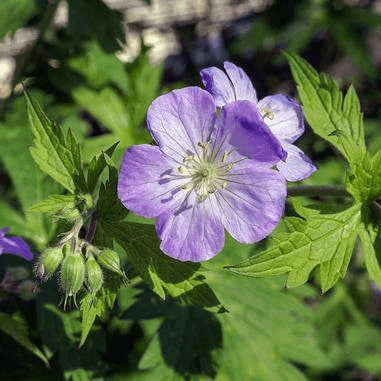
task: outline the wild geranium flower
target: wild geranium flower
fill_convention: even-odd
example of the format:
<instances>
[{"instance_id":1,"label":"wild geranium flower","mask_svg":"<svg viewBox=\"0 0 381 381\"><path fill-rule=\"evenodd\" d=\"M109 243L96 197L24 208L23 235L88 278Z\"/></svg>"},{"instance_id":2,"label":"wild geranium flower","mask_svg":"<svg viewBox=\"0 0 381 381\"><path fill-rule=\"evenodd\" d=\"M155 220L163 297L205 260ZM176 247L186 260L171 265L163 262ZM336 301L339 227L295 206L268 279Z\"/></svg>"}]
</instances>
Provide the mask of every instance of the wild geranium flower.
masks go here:
<instances>
[{"instance_id":1,"label":"wild geranium flower","mask_svg":"<svg viewBox=\"0 0 381 381\"><path fill-rule=\"evenodd\" d=\"M8 226L0 229L0 254L7 253L15 255L20 256L27 260L33 260L33 254L30 250L28 245L22 238L15 236L10 236L6 237L5 235L9 230Z\"/></svg>"},{"instance_id":2,"label":"wild geranium flower","mask_svg":"<svg viewBox=\"0 0 381 381\"><path fill-rule=\"evenodd\" d=\"M124 205L136 214L149 218L156 218L156 230L161 240L161 248L164 253L182 261L205 261L216 255L224 246L224 227L238 242L251 243L264 239L274 228L282 216L286 194L285 180L272 166L278 162L284 153L279 143L264 123L260 124L253 104L246 101L231 103L217 113L213 98L208 92L197 87L187 87L158 97L149 108L147 116L148 127L158 146L144 144L130 147L125 153L120 170L118 185L118 195ZM229 142L233 130L242 125L252 125L257 133L257 152L252 160L238 153Z\"/></svg>"},{"instance_id":3,"label":"wild geranium flower","mask_svg":"<svg viewBox=\"0 0 381 381\"><path fill-rule=\"evenodd\" d=\"M292 98L283 94L277 94L272 96L268 96L258 101L256 91L246 73L239 67L230 62L225 62L224 67L227 75L221 70L215 67L207 68L201 71L201 77L206 89L214 98L217 106L222 107L237 100L247 100L255 104L262 116L263 120L268 126L272 132L279 140L282 147L287 153L287 157L276 164L277 168L288 181L299 181L308 177L317 169L312 163L310 159L297 147L292 143L304 133L304 118L300 105ZM241 133L237 148L246 141ZM245 152L251 157L252 153L257 149L254 145L249 152ZM246 130L246 136L250 136L250 131Z\"/></svg>"}]
</instances>

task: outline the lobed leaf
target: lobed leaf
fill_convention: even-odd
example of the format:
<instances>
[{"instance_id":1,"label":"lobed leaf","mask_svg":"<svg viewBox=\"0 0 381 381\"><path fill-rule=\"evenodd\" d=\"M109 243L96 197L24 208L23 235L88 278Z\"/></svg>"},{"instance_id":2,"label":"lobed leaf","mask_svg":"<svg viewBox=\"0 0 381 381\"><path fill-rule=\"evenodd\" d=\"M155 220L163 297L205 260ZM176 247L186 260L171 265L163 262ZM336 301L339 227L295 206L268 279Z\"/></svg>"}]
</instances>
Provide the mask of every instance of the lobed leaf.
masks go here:
<instances>
[{"instance_id":1,"label":"lobed leaf","mask_svg":"<svg viewBox=\"0 0 381 381\"><path fill-rule=\"evenodd\" d=\"M340 213L332 214L320 214L309 209L299 207L298 213L302 215L305 219L293 217L283 219L289 232L276 234L272 239L273 243L270 248L236 265L228 266L229 270L238 274L257 277L278 275L288 273L287 287L296 287L306 282L310 274L315 267L320 265L321 285L323 292L327 291L341 278L345 275L359 229L360 217L360 205L356 204L350 208Z\"/></svg>"},{"instance_id":2,"label":"lobed leaf","mask_svg":"<svg viewBox=\"0 0 381 381\"><path fill-rule=\"evenodd\" d=\"M352 85L348 90L344 98L342 94L334 80L324 74L318 74L308 62L302 58L290 52L284 52L290 65L293 76L297 84L298 93L303 105L303 110L307 120L314 132L329 142L339 150L345 157L350 164L360 161L365 153L365 147L363 121L360 104L356 93Z\"/></svg>"},{"instance_id":3,"label":"lobed leaf","mask_svg":"<svg viewBox=\"0 0 381 381\"><path fill-rule=\"evenodd\" d=\"M76 189L86 191L86 186L82 170L81 155L79 145L69 129L66 139L62 131L58 125L48 119L37 102L25 92L28 114L34 137L34 146L30 148L31 155L42 171L46 173L72 193L75 193Z\"/></svg>"}]
</instances>

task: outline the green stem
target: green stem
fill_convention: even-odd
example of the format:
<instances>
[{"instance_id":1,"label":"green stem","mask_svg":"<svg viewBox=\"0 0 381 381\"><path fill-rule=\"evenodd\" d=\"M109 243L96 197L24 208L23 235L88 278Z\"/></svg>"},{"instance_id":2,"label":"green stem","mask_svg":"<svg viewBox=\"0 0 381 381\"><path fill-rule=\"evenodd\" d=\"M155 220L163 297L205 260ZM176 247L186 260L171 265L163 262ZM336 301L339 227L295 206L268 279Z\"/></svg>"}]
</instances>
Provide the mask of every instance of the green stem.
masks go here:
<instances>
[{"instance_id":1,"label":"green stem","mask_svg":"<svg viewBox=\"0 0 381 381\"><path fill-rule=\"evenodd\" d=\"M326 196L347 197L352 197L346 190L345 186L339 185L302 185L298 186L289 187L287 197L302 196Z\"/></svg>"}]
</instances>

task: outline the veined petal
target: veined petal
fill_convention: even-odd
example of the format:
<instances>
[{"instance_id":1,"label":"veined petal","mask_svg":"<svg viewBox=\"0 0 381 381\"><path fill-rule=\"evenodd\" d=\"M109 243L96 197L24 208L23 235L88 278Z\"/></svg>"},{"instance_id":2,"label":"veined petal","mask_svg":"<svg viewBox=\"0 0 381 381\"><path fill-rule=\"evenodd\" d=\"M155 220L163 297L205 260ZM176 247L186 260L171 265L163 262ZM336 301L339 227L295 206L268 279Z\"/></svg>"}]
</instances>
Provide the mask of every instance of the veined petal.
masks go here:
<instances>
[{"instance_id":1,"label":"veined petal","mask_svg":"<svg viewBox=\"0 0 381 381\"><path fill-rule=\"evenodd\" d=\"M234 90L233 86L231 82L225 73L221 70L215 67L208 67L210 68L203 69L200 73L203 83L206 89L213 97L217 106L221 107L228 103L234 102L236 99Z\"/></svg>"},{"instance_id":2,"label":"veined petal","mask_svg":"<svg viewBox=\"0 0 381 381\"><path fill-rule=\"evenodd\" d=\"M159 97L153 101L147 112L147 121L148 127L153 137L163 152L180 162L188 154L194 154L198 151L197 146L198 142L206 141L213 126L215 111L215 106L213 98L207 91L197 87L189 87L173 91Z\"/></svg>"},{"instance_id":3,"label":"veined petal","mask_svg":"<svg viewBox=\"0 0 381 381\"><path fill-rule=\"evenodd\" d=\"M138 214L144 217L152 218L157 216L165 211L174 209L184 198L184 194L180 187L184 184L185 180L176 173L176 163L172 159L161 152L159 147L145 144L130 147L126 152L123 159L119 174L118 185L118 196L125 207Z\"/></svg>"},{"instance_id":4,"label":"veined petal","mask_svg":"<svg viewBox=\"0 0 381 381\"><path fill-rule=\"evenodd\" d=\"M242 243L253 243L261 240L271 233L281 219L284 209L286 194L286 183L283 177L276 171L266 167L251 160L247 160L239 168L233 169L227 179L228 183L226 189L219 191L216 195L217 200L222 216L223 225L233 238Z\"/></svg>"},{"instance_id":5,"label":"veined petal","mask_svg":"<svg viewBox=\"0 0 381 381\"><path fill-rule=\"evenodd\" d=\"M268 96L262 99L258 103L258 108L260 109L265 122L270 128L272 132L278 139L286 141L290 143L294 142L299 137L304 133L304 120L302 111L300 105L292 98L283 94L277 94L272 96Z\"/></svg>"},{"instance_id":6,"label":"veined petal","mask_svg":"<svg viewBox=\"0 0 381 381\"><path fill-rule=\"evenodd\" d=\"M221 113L220 118L217 119L217 126L220 131L221 136L228 136L230 144L237 149L240 154L247 156L252 159L270 164L275 164L287 156L279 141L271 132L269 128L264 122L256 105L248 101L237 101L225 106Z\"/></svg>"},{"instance_id":7,"label":"veined petal","mask_svg":"<svg viewBox=\"0 0 381 381\"><path fill-rule=\"evenodd\" d=\"M156 230L162 241L160 248L166 254L176 259L183 261L191 261L196 262L205 261L215 256L218 252L222 250L224 243L224 229L221 221L221 217L216 213L218 210L213 203L216 201L209 198L202 202L196 202L194 191L189 197L184 205L174 212L166 212L159 216L156 223Z\"/></svg>"},{"instance_id":8,"label":"veined petal","mask_svg":"<svg viewBox=\"0 0 381 381\"><path fill-rule=\"evenodd\" d=\"M224 67L233 85L235 93L235 100L247 100L252 102L256 104L258 102L257 97L256 91L254 88L250 79L242 68L239 67L230 62L224 62Z\"/></svg>"},{"instance_id":9,"label":"veined petal","mask_svg":"<svg viewBox=\"0 0 381 381\"><path fill-rule=\"evenodd\" d=\"M307 178L314 172L318 169L316 166L312 164L311 160L296 146L287 142L282 142L283 148L287 151L288 155L285 161L283 163L282 161L278 162L277 167L282 175L286 178L286 180L291 182L296 181L300 181Z\"/></svg>"},{"instance_id":10,"label":"veined petal","mask_svg":"<svg viewBox=\"0 0 381 381\"><path fill-rule=\"evenodd\" d=\"M27 260L32 260L33 258L33 254L30 250L29 246L28 245L22 238L14 236L9 236L7 237L2 237L0 241L0 254L3 253L7 253L15 255L22 257Z\"/></svg>"}]
</instances>

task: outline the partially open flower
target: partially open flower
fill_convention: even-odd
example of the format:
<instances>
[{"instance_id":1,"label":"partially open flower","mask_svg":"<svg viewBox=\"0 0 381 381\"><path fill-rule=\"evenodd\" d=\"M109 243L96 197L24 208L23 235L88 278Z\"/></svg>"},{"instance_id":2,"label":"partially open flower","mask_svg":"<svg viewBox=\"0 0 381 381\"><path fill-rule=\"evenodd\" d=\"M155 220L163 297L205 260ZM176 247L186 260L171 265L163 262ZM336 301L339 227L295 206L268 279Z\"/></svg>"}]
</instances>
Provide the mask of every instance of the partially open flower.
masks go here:
<instances>
[{"instance_id":1,"label":"partially open flower","mask_svg":"<svg viewBox=\"0 0 381 381\"><path fill-rule=\"evenodd\" d=\"M292 143L304 133L304 120L302 111L300 106L295 100L288 96L283 94L277 94L272 96L268 96L258 101L256 92L247 74L239 67L230 62L225 62L224 67L227 75L221 70L215 67L207 68L201 71L201 77L206 89L213 97L217 106L222 107L238 100L245 100L249 101L256 106L256 112L260 113L264 122L279 141L282 147L287 154L283 159L277 163L277 168L288 181L299 181L308 177L317 170L308 157L296 146ZM250 128L241 128L236 130L236 134L234 144L240 152L251 157L256 154L257 146L251 143L252 140L251 135L257 132Z\"/></svg>"}]
</instances>

